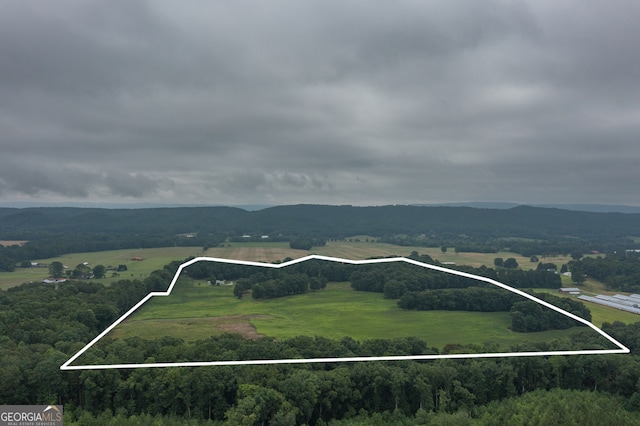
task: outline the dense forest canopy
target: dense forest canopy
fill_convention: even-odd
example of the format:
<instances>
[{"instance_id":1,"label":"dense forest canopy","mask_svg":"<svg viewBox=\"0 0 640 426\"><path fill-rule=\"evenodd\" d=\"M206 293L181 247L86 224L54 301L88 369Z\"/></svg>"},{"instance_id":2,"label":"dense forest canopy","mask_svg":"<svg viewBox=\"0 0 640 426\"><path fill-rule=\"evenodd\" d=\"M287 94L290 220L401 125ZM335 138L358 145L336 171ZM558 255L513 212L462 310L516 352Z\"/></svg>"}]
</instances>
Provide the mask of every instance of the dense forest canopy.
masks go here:
<instances>
[{"instance_id":1,"label":"dense forest canopy","mask_svg":"<svg viewBox=\"0 0 640 426\"><path fill-rule=\"evenodd\" d=\"M209 207L130 209L63 208L0 208L0 240L29 240L26 244L0 248L0 271L11 271L19 262L53 257L72 252L85 252L132 248L183 246L215 247L227 241L288 241L291 248L307 250L324 245L327 240L340 239L356 235L369 235L377 241L406 246L438 247L447 245L459 252L485 252L512 251L526 256L556 254L582 254L590 252L612 253L640 247L632 237L640 235L640 214L594 213L522 206L506 210L461 207L388 206L374 207L297 205L274 207L252 212L230 207Z\"/></svg>"},{"instance_id":2,"label":"dense forest canopy","mask_svg":"<svg viewBox=\"0 0 640 426\"><path fill-rule=\"evenodd\" d=\"M92 232L150 234L208 233L215 234L222 232L232 235L253 234L258 235L307 235L331 238L337 238L355 235L368 235L379 236L399 234L416 235L466 235L478 237L513 237L545 239L567 236L582 238L608 238L640 235L640 214L582 212L556 209L521 206L509 209L483 209L464 207L392 206L368 207L314 205L294 205L273 207L252 212L230 207L201 207L134 209L56 208L0 208L0 232L7 235L26 236L38 232Z\"/></svg>"}]
</instances>

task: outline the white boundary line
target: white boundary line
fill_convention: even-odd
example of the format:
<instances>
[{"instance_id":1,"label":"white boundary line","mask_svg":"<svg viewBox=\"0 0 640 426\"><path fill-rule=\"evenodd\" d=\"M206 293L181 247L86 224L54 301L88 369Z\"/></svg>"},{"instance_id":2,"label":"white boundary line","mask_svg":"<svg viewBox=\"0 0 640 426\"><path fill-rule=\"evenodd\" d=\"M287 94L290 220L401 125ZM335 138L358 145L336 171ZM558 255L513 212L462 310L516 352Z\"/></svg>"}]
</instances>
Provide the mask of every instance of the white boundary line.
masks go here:
<instances>
[{"instance_id":1,"label":"white boundary line","mask_svg":"<svg viewBox=\"0 0 640 426\"><path fill-rule=\"evenodd\" d=\"M400 257L362 260L354 260L318 255L311 255L279 264L208 257L197 257L180 265L175 274L167 291L150 293L96 337L61 366L60 370L90 370L165 367L188 367L207 366L285 364L344 362L413 360L456 359L467 358L526 357L533 356L564 355L607 354L621 354L630 353L629 349L590 322L529 294L489 278L421 262L408 258ZM520 352L468 354L423 355L366 357L321 358L303 359L274 359L231 361L161 363L133 364L86 365L72 366L73 362L151 298L157 296L169 296L173 289L183 269L197 262L204 261L272 268L282 268L306 261L314 259L358 265L380 263L403 262L438 271L486 282L522 296L569 317L589 327L604 337L618 347L618 349L565 351Z\"/></svg>"}]
</instances>

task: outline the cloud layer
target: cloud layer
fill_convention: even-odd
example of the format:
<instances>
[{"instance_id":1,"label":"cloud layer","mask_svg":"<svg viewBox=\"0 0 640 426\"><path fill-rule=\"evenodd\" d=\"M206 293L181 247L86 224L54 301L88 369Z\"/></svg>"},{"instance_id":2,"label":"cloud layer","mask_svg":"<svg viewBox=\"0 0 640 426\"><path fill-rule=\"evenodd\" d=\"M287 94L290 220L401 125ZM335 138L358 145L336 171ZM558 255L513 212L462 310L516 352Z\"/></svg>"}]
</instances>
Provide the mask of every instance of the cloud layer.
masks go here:
<instances>
[{"instance_id":1,"label":"cloud layer","mask_svg":"<svg viewBox=\"0 0 640 426\"><path fill-rule=\"evenodd\" d=\"M610 203L638 205L640 106L638 71L640 59L640 6L634 2L606 3L594 1L465 1L376 3L364 2L237 1L152 2L137 1L8 2L0 8L0 200L149 202L223 204L296 203L377 204L479 201Z\"/></svg>"}]
</instances>

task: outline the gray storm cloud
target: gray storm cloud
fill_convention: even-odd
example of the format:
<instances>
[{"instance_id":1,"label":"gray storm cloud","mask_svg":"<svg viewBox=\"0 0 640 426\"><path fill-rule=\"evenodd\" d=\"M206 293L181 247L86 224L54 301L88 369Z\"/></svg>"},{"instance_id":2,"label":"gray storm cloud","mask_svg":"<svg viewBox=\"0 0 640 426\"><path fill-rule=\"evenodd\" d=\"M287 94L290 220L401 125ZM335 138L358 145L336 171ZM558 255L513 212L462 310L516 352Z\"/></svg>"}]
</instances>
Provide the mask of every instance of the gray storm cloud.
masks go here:
<instances>
[{"instance_id":1,"label":"gray storm cloud","mask_svg":"<svg viewBox=\"0 0 640 426\"><path fill-rule=\"evenodd\" d=\"M455 2L268 2L93 2L66 1L51 3L9 2L0 7L0 201L57 199L229 204L288 203L381 204L483 200L537 203L555 202L640 204L634 182L639 182L640 87L637 77L640 6L632 1L612 4L593 1Z\"/></svg>"}]
</instances>

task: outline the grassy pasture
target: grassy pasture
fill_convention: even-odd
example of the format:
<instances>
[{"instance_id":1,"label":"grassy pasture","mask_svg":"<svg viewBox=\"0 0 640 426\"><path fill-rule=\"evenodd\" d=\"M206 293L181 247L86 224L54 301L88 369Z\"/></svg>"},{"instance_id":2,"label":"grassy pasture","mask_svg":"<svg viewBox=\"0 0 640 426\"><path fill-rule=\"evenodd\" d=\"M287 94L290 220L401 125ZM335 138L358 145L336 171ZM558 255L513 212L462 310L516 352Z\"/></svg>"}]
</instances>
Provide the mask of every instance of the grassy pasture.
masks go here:
<instances>
[{"instance_id":1,"label":"grassy pasture","mask_svg":"<svg viewBox=\"0 0 640 426\"><path fill-rule=\"evenodd\" d=\"M142 249L133 249L69 254L57 258L36 260L47 264L57 260L72 268L83 262L88 262L91 267L99 264L115 266L126 263L128 270L113 278L108 271L107 277L98 281L106 284L121 279L140 279L149 275L153 270L160 269L169 262L201 255L224 258L270 262L289 258L298 258L312 253L352 259L360 259L392 255L407 256L413 251L429 255L438 261L477 266L485 265L492 266L494 257L514 257L523 269L535 267L536 263L531 263L528 258L511 253L455 253L452 247L443 254L439 248L407 247L375 242L372 238L361 236L359 241L329 241L324 247L316 247L312 251L292 250L286 242L246 242L228 243L221 247L213 247L204 252L201 247L173 247ZM15 272L0 272L0 288L5 289L25 282L38 281L48 277L48 268L16 268ZM604 322L621 321L627 323L633 323L639 319L636 315L590 303L588 305L592 312L595 325L599 326ZM583 292L590 294L606 294L615 293L606 290L603 283L590 279L583 286ZM541 258L541 261L554 263L559 266L569 261L569 257L560 256ZM569 277L563 277L563 286L574 286ZM251 321L260 322L266 327L269 321L263 319ZM438 341L446 340L444 336L436 337ZM137 257L141 257L143 261L133 261ZM407 312L397 312L398 316ZM436 320L431 318L429 324ZM178 327L177 323L171 327Z\"/></svg>"},{"instance_id":2,"label":"grassy pasture","mask_svg":"<svg viewBox=\"0 0 640 426\"><path fill-rule=\"evenodd\" d=\"M450 246L444 254L440 248L409 246L401 246L371 241L364 241L367 237L359 237L360 242L350 241L328 241L324 247L313 247L312 252L317 254L352 259L364 259L370 257L377 257L393 255L404 256L409 256L411 252L416 251L420 254L427 254L435 260L442 262L451 262L461 265L467 265L477 267L484 265L494 267L494 259L500 257L504 259L511 257L515 258L522 269L532 269L536 267L537 263L530 262L530 258L512 252L481 253L465 252L455 253L454 248ZM560 270L561 265L571 260L570 256L549 256L539 259L545 263L555 263Z\"/></svg>"},{"instance_id":3,"label":"grassy pasture","mask_svg":"<svg viewBox=\"0 0 640 426\"><path fill-rule=\"evenodd\" d=\"M33 260L47 265L54 261L59 261L70 268L87 261L90 267L100 264L107 266L127 265L128 270L113 278L110 272L98 282L107 284L120 279L130 279L147 277L153 270L160 269L171 261L184 259L191 256L205 256L244 260L271 262L288 258L299 258L312 253L351 259L361 259L394 255L407 256L413 251L429 255L438 261L477 266L485 265L492 266L494 257L515 257L522 268L535 267L527 258L511 253L453 253L453 248L443 254L439 248L407 247L375 242L331 241L322 247L317 247L310 251L290 249L287 242L248 242L228 243L221 247L213 247L204 252L201 247L173 247L142 249L131 249L69 254L54 258ZM40 281L48 277L48 268L16 268L15 272L0 272L0 288L4 289L27 282ZM558 258L556 264L566 263L567 259ZM143 261L132 261L136 257L141 257Z\"/></svg>"},{"instance_id":4,"label":"grassy pasture","mask_svg":"<svg viewBox=\"0 0 640 426\"><path fill-rule=\"evenodd\" d=\"M284 339L301 335L312 336L318 335L336 339L349 336L358 340L415 336L425 340L428 345L441 348L450 343L471 344L480 344L491 341L502 345L511 345L526 342L548 341L581 331L585 328L575 327L569 330L522 334L512 332L508 329L510 318L507 312L490 313L437 311L424 312L400 310L395 301L387 300L379 293L356 292L351 289L348 283L330 283L326 290L302 295L259 301L252 300L247 296L241 300L234 298L231 287L214 287L181 278L170 297L155 297L111 333L111 337L122 338L134 336L159 337L167 335L188 340L202 339L230 330L218 324L234 323L239 327L251 325L258 334Z\"/></svg>"},{"instance_id":5,"label":"grassy pasture","mask_svg":"<svg viewBox=\"0 0 640 426\"><path fill-rule=\"evenodd\" d=\"M128 270L120 273L114 278L109 270L105 277L97 281L106 284L122 279L141 279L148 276L154 270L162 269L164 265L176 260L181 260L195 256L205 256L269 262L281 260L287 257L296 258L306 256L308 252L301 250L293 250L289 248L288 243L230 243L222 247L209 248L205 253L201 247L174 247L118 250L69 254L54 258L35 260L40 263L47 264L58 260L71 269L77 265L88 261L90 268L99 264L116 267L120 264L127 265ZM48 268L16 268L15 272L0 272L0 288L4 289L27 282L40 281L48 277ZM137 257L144 260L139 261L131 260Z\"/></svg>"},{"instance_id":6,"label":"grassy pasture","mask_svg":"<svg viewBox=\"0 0 640 426\"><path fill-rule=\"evenodd\" d=\"M79 253L74 253L48 259L35 260L40 263L49 264L54 261L59 261L71 269L84 262L88 262L90 268L99 264L116 267L120 264L127 265L128 270L120 273L118 277L111 277L111 272L107 270L106 277L96 281L105 284L122 279L141 279L148 276L153 271L159 269L174 260L179 260L198 255L202 252L202 247L166 247L168 248L132 249ZM40 281L48 277L48 268L16 268L15 272L0 272L0 288L4 289L27 282ZM136 257L144 259L140 261L131 260Z\"/></svg>"}]
</instances>

